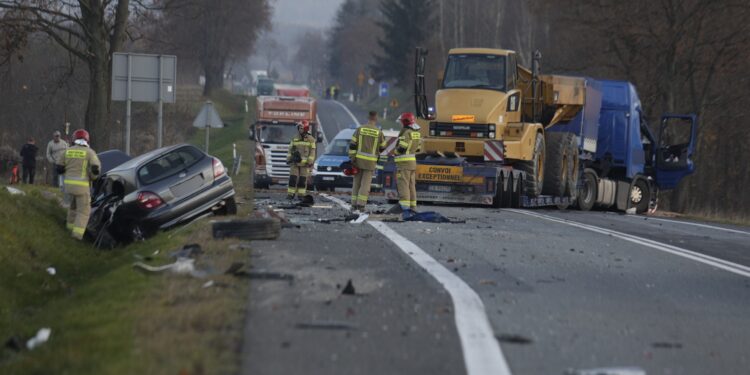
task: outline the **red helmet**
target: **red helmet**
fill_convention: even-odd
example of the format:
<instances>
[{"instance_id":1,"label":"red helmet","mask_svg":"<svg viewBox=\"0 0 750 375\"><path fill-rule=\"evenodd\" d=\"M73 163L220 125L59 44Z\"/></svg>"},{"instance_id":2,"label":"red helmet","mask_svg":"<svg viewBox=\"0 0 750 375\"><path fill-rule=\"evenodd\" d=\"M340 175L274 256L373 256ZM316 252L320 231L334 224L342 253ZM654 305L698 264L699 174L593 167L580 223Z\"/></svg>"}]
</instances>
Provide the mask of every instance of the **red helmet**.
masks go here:
<instances>
[{"instance_id":1,"label":"red helmet","mask_svg":"<svg viewBox=\"0 0 750 375\"><path fill-rule=\"evenodd\" d=\"M73 139L76 140L82 139L86 141L87 142L89 142L89 133L84 129L77 129L73 134Z\"/></svg>"},{"instance_id":2,"label":"red helmet","mask_svg":"<svg viewBox=\"0 0 750 375\"><path fill-rule=\"evenodd\" d=\"M415 123L415 117L413 113L409 112L406 112L401 114L397 120L397 121L401 122L404 127L410 126L411 125Z\"/></svg>"},{"instance_id":3,"label":"red helmet","mask_svg":"<svg viewBox=\"0 0 750 375\"><path fill-rule=\"evenodd\" d=\"M343 173L347 176L351 176L355 175L359 173L359 169L355 166L351 166L351 167L344 169Z\"/></svg>"},{"instance_id":4,"label":"red helmet","mask_svg":"<svg viewBox=\"0 0 750 375\"><path fill-rule=\"evenodd\" d=\"M302 132L308 133L310 130L310 125L308 121L306 120L301 120L297 125L298 131L300 128L304 131Z\"/></svg>"}]
</instances>

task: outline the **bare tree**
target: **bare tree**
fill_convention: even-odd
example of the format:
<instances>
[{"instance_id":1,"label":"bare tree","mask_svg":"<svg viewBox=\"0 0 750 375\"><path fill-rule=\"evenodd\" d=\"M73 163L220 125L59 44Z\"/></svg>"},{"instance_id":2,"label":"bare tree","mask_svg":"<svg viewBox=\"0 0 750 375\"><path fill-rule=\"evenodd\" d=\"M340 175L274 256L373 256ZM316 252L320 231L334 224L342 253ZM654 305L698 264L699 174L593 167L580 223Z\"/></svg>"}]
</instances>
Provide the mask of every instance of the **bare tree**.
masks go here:
<instances>
[{"instance_id":1,"label":"bare tree","mask_svg":"<svg viewBox=\"0 0 750 375\"><path fill-rule=\"evenodd\" d=\"M155 43L179 55L199 62L205 75L204 96L223 86L224 74L233 61L239 61L250 54L260 33L269 26L271 9L268 0L160 0L159 3L164 9L157 19L160 38Z\"/></svg>"},{"instance_id":2,"label":"bare tree","mask_svg":"<svg viewBox=\"0 0 750 375\"><path fill-rule=\"evenodd\" d=\"M108 126L111 92L110 88L111 60L112 53L119 50L127 36L127 30L131 9L137 2L132 5L130 0L51 0L43 1L21 0L0 0L0 9L5 10L0 21L5 29L12 31L10 47L21 47L27 35L37 32L43 33L72 54L86 63L90 78L88 101L85 119L86 128L90 130L96 143L103 145L109 145Z\"/></svg>"}]
</instances>

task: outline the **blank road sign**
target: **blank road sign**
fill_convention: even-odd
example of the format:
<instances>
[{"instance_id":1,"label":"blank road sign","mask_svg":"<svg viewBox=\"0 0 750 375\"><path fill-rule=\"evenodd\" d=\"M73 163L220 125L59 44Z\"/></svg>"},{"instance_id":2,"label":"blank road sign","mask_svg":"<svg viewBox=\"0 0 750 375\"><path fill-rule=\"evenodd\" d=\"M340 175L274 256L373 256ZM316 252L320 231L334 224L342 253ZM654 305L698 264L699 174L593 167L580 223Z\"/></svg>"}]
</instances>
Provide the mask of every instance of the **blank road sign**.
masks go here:
<instances>
[{"instance_id":1,"label":"blank road sign","mask_svg":"<svg viewBox=\"0 0 750 375\"><path fill-rule=\"evenodd\" d=\"M174 103L176 99L176 56L168 55L114 53L113 57L112 88L112 101L128 101L128 94L127 85L129 72L131 85L131 100L135 102L155 102L159 100L159 84L161 80L161 98L164 103ZM128 56L130 56L130 67L128 63Z\"/></svg>"}]
</instances>

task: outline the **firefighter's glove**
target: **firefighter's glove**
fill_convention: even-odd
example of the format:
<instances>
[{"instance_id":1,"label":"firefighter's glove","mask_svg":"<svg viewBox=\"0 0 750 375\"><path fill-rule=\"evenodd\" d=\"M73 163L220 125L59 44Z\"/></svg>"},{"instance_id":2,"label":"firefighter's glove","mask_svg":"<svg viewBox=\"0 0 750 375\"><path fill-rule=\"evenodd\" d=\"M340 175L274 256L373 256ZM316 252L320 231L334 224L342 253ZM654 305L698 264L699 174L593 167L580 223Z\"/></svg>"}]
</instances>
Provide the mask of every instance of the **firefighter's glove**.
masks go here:
<instances>
[{"instance_id":1,"label":"firefighter's glove","mask_svg":"<svg viewBox=\"0 0 750 375\"><path fill-rule=\"evenodd\" d=\"M55 167L58 174L60 175L64 175L65 173L65 166L63 165L56 165Z\"/></svg>"},{"instance_id":2,"label":"firefighter's glove","mask_svg":"<svg viewBox=\"0 0 750 375\"><path fill-rule=\"evenodd\" d=\"M295 164L299 164L302 160L301 153L300 155L299 151L295 151L292 156L292 162Z\"/></svg>"},{"instance_id":3,"label":"firefighter's glove","mask_svg":"<svg viewBox=\"0 0 750 375\"><path fill-rule=\"evenodd\" d=\"M357 145L354 143L350 142L349 145L349 149L352 150L357 150Z\"/></svg>"},{"instance_id":4,"label":"firefighter's glove","mask_svg":"<svg viewBox=\"0 0 750 375\"><path fill-rule=\"evenodd\" d=\"M100 174L100 170L99 166L93 165L95 166L91 166L91 171L94 176L98 176Z\"/></svg>"},{"instance_id":5,"label":"firefighter's glove","mask_svg":"<svg viewBox=\"0 0 750 375\"><path fill-rule=\"evenodd\" d=\"M397 153L401 154L405 154L407 150L406 148L400 146L400 147L397 148Z\"/></svg>"}]
</instances>

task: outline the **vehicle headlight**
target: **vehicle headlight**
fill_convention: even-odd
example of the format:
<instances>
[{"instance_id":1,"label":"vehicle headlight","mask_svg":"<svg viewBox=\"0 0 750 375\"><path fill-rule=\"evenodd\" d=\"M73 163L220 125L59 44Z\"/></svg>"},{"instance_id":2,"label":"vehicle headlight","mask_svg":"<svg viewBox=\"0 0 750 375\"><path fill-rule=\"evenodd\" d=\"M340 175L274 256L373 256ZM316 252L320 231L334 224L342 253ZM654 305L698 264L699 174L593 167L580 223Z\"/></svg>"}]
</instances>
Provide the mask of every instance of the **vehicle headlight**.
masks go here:
<instances>
[{"instance_id":1,"label":"vehicle headlight","mask_svg":"<svg viewBox=\"0 0 750 375\"><path fill-rule=\"evenodd\" d=\"M436 134L436 131L433 129L430 130L430 135L433 136L437 135Z\"/></svg>"},{"instance_id":2,"label":"vehicle headlight","mask_svg":"<svg viewBox=\"0 0 750 375\"><path fill-rule=\"evenodd\" d=\"M313 170L317 170L319 165L317 161L315 162L314 162L313 166Z\"/></svg>"},{"instance_id":3,"label":"vehicle headlight","mask_svg":"<svg viewBox=\"0 0 750 375\"><path fill-rule=\"evenodd\" d=\"M492 131L490 132L489 133L489 138L494 139L495 139L495 133L496 132Z\"/></svg>"},{"instance_id":4,"label":"vehicle headlight","mask_svg":"<svg viewBox=\"0 0 750 375\"><path fill-rule=\"evenodd\" d=\"M494 124L490 124L489 126L489 130L490 132L494 132L495 130L495 126Z\"/></svg>"}]
</instances>

